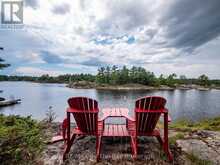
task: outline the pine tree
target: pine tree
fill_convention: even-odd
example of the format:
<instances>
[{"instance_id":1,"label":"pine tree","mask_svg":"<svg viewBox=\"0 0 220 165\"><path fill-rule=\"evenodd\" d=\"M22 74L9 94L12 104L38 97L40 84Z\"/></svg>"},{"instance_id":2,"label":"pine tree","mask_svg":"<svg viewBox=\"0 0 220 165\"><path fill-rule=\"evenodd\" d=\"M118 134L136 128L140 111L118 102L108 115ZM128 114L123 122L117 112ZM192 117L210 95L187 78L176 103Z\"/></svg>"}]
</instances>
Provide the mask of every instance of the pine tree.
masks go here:
<instances>
[{"instance_id":1,"label":"pine tree","mask_svg":"<svg viewBox=\"0 0 220 165\"><path fill-rule=\"evenodd\" d=\"M203 86L209 86L209 80L208 75L207 77L204 73L203 75L199 76L198 81L199 79L199 84Z\"/></svg>"},{"instance_id":2,"label":"pine tree","mask_svg":"<svg viewBox=\"0 0 220 165\"><path fill-rule=\"evenodd\" d=\"M0 70L11 65L3 63L1 63L5 61L1 58L0 59ZM5 49L1 47L0 46L0 50L3 51Z\"/></svg>"}]
</instances>

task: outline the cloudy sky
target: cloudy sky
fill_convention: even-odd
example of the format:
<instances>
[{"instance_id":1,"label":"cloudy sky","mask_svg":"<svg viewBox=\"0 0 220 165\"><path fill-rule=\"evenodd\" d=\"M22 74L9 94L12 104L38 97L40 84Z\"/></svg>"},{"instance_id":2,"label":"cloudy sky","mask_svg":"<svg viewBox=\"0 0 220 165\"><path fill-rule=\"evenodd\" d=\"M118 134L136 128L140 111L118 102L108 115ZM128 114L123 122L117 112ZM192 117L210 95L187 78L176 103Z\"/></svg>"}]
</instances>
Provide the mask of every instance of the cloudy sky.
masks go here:
<instances>
[{"instance_id":1,"label":"cloudy sky","mask_svg":"<svg viewBox=\"0 0 220 165\"><path fill-rule=\"evenodd\" d=\"M220 78L220 0L131 0L43 0L26 0L24 8L24 25L23 29L7 30L0 29L0 46L4 47L4 51L0 51L0 57L4 58L12 66L0 72L0 74L19 75L35 75L48 74L55 75L69 73L96 73L97 68L101 66L114 65L141 66L157 74L169 74L174 72L179 75L183 74L189 77L197 77L203 73L212 78Z\"/></svg>"}]
</instances>

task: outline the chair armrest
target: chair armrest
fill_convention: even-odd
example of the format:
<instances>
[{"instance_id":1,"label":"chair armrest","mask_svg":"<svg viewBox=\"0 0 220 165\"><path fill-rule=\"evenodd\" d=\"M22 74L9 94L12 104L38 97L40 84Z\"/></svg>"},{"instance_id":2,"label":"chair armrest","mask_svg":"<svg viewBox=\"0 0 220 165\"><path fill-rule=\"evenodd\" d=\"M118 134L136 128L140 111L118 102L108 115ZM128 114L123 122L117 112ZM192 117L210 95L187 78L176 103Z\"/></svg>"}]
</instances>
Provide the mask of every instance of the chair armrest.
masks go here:
<instances>
[{"instance_id":1,"label":"chair armrest","mask_svg":"<svg viewBox=\"0 0 220 165\"><path fill-rule=\"evenodd\" d=\"M168 122L172 122L172 119L168 113Z\"/></svg>"},{"instance_id":2,"label":"chair armrest","mask_svg":"<svg viewBox=\"0 0 220 165\"><path fill-rule=\"evenodd\" d=\"M164 109L167 111L168 115L168 122L171 122L172 120L172 119L169 114L168 111L168 109L166 108Z\"/></svg>"},{"instance_id":3,"label":"chair armrest","mask_svg":"<svg viewBox=\"0 0 220 165\"><path fill-rule=\"evenodd\" d=\"M140 113L168 113L168 111L165 107L165 109L153 110L148 109L150 110L146 110L138 109L136 107L135 112Z\"/></svg>"},{"instance_id":4,"label":"chair armrest","mask_svg":"<svg viewBox=\"0 0 220 165\"><path fill-rule=\"evenodd\" d=\"M135 109L135 112L144 113L142 112L149 113L161 113L163 117L165 113L168 113L168 111L168 109L166 108L163 109L157 110L147 110ZM168 122L171 122L172 120L170 116L169 117L169 113L168 116Z\"/></svg>"}]
</instances>

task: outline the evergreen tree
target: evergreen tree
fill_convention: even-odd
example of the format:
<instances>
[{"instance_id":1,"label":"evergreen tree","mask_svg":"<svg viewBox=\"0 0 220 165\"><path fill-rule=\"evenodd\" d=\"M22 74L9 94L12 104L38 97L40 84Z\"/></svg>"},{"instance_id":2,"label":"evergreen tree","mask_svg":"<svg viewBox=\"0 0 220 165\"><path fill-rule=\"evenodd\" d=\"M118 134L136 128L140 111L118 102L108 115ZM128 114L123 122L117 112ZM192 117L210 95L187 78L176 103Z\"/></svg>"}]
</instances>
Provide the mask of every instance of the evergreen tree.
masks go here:
<instances>
[{"instance_id":1,"label":"evergreen tree","mask_svg":"<svg viewBox=\"0 0 220 165\"><path fill-rule=\"evenodd\" d=\"M127 66L123 66L123 68L121 69L119 77L120 77L119 80L119 84L124 84L129 83L129 70L125 67Z\"/></svg>"},{"instance_id":2,"label":"evergreen tree","mask_svg":"<svg viewBox=\"0 0 220 165\"><path fill-rule=\"evenodd\" d=\"M98 69L98 73L96 77L96 82L100 84L105 83L105 68L104 67L100 67L102 68Z\"/></svg>"},{"instance_id":3,"label":"evergreen tree","mask_svg":"<svg viewBox=\"0 0 220 165\"><path fill-rule=\"evenodd\" d=\"M110 83L114 85L118 83L118 68L115 64L114 66L113 64L111 74L111 78Z\"/></svg>"},{"instance_id":4,"label":"evergreen tree","mask_svg":"<svg viewBox=\"0 0 220 165\"><path fill-rule=\"evenodd\" d=\"M199 79L199 84L205 86L209 86L209 80L208 75L207 77L204 73L203 75L199 76L198 81Z\"/></svg>"},{"instance_id":5,"label":"evergreen tree","mask_svg":"<svg viewBox=\"0 0 220 165\"><path fill-rule=\"evenodd\" d=\"M6 67L7 67L11 66L9 64L1 63L5 61L1 58L0 59L0 70ZM0 51L3 51L4 50L1 46L0 49Z\"/></svg>"},{"instance_id":6,"label":"evergreen tree","mask_svg":"<svg viewBox=\"0 0 220 165\"><path fill-rule=\"evenodd\" d=\"M111 73L111 69L108 65L105 70L105 81L108 85L110 83Z\"/></svg>"},{"instance_id":7,"label":"evergreen tree","mask_svg":"<svg viewBox=\"0 0 220 165\"><path fill-rule=\"evenodd\" d=\"M162 73L159 77L159 81L161 85L165 85L166 83L166 79Z\"/></svg>"},{"instance_id":8,"label":"evergreen tree","mask_svg":"<svg viewBox=\"0 0 220 165\"><path fill-rule=\"evenodd\" d=\"M130 70L130 79L132 83L138 83L136 81L136 77L135 77L137 73L137 67L133 66Z\"/></svg>"},{"instance_id":9,"label":"evergreen tree","mask_svg":"<svg viewBox=\"0 0 220 165\"><path fill-rule=\"evenodd\" d=\"M166 82L168 86L174 86L176 82L175 79L177 76L174 72L173 74L169 75L167 79L167 82Z\"/></svg>"}]
</instances>

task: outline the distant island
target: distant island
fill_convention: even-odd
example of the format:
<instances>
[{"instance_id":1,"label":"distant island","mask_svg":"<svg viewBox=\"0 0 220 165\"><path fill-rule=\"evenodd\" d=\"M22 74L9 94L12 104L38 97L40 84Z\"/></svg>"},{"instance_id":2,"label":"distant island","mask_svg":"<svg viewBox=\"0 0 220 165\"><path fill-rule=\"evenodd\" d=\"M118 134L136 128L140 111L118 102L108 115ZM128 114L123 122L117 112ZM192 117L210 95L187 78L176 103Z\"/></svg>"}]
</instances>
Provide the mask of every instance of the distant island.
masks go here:
<instances>
[{"instance_id":1,"label":"distant island","mask_svg":"<svg viewBox=\"0 0 220 165\"><path fill-rule=\"evenodd\" d=\"M171 91L176 89L183 90L198 89L196 90L207 91L213 89L220 89L220 87L215 86L209 87L199 86L201 85L189 84L190 85L179 84L175 86L160 85L158 86L150 86L139 84L129 84L117 85L101 84L97 84L94 82L83 81L79 81L69 84L67 84L67 87L71 88L80 89L89 89L106 90L167 90Z\"/></svg>"},{"instance_id":2,"label":"distant island","mask_svg":"<svg viewBox=\"0 0 220 165\"><path fill-rule=\"evenodd\" d=\"M120 68L114 65L112 67L108 66L99 68L97 75L87 74L68 74L56 76L54 77L46 74L39 77L29 76L14 76L0 75L0 81L28 81L42 83L63 83L67 84L67 87L74 88L82 88L86 89L91 88L99 89L122 90L168 90L181 89L185 90L190 89L206 90L213 89L220 89L220 80L211 80L207 75L203 74L197 78L188 78L184 75L180 75L179 78L175 73L169 74L171 75L166 76L162 74L158 77L152 72L148 71L142 67L136 67L134 66L130 69L125 66Z\"/></svg>"}]
</instances>

